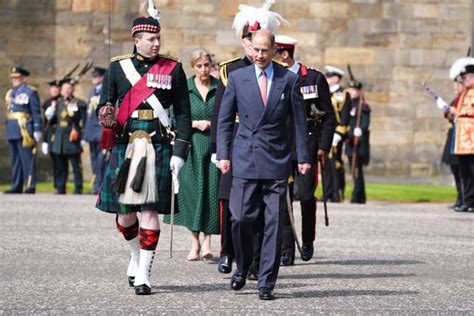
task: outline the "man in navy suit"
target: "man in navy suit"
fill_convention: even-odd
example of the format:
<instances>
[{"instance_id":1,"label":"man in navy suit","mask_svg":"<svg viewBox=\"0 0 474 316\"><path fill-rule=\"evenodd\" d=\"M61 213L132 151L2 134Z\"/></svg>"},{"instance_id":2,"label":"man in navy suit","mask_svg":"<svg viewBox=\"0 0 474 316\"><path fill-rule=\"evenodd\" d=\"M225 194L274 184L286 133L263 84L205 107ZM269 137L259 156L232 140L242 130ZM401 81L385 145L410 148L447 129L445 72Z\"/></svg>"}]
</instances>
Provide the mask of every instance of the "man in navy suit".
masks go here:
<instances>
[{"instance_id":1,"label":"man in navy suit","mask_svg":"<svg viewBox=\"0 0 474 316\"><path fill-rule=\"evenodd\" d=\"M298 76L271 60L275 51L275 36L271 32L262 29L254 33L252 40L255 64L236 70L230 74L228 84L224 94L219 115L217 134L217 157L220 170L224 174L230 171L230 158L232 154L232 172L233 178L229 204L232 215L232 229L237 270L231 278L231 287L235 290L241 289L245 284L247 273L252 261L252 249L251 242L253 234L254 222L258 217L263 202L265 206L264 214L265 222L258 282L259 298L265 300L274 299L273 290L277 278L280 262L282 225L286 207L286 194L291 164L291 145L288 138L288 128L293 128L298 160L298 171L303 175L311 169L307 143L308 139L305 109ZM239 116L240 123L231 149L231 140L237 112ZM288 116L292 119L288 125Z\"/></svg>"}]
</instances>

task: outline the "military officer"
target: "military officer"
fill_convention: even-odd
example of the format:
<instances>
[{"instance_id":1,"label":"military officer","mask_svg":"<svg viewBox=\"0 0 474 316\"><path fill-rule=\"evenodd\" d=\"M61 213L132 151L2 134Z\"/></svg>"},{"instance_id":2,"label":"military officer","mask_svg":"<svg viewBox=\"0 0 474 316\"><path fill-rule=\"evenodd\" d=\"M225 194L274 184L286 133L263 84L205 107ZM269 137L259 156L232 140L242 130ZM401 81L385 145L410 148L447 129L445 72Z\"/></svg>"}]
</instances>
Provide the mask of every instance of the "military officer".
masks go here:
<instances>
[{"instance_id":1,"label":"military officer","mask_svg":"<svg viewBox=\"0 0 474 316\"><path fill-rule=\"evenodd\" d=\"M256 31L262 28L267 28L274 33L278 33L278 27L281 22L288 23L276 13L269 11L269 7L256 8L248 5L242 5L239 11L234 18L233 26L244 50L244 56L232 59L220 64L220 81L217 89L211 124L211 149L212 155L211 160L216 161L216 132L218 117L222 99L224 94L228 76L233 71L248 66L253 63L251 40L252 34ZM232 266L234 253L231 229L232 225L231 220L231 215L229 207L229 201L232 179L231 172L220 175L220 184L218 196L220 205L221 229L221 252L218 267L220 273L229 274L232 270ZM260 249L263 236L259 232L259 227L263 227L263 217L260 217L255 232L253 243L254 260L247 275L248 280L257 280L259 272L260 258ZM235 120L234 136L238 127L238 119Z\"/></svg>"},{"instance_id":2,"label":"military officer","mask_svg":"<svg viewBox=\"0 0 474 316\"><path fill-rule=\"evenodd\" d=\"M80 144L86 109L86 105L84 101L75 97L74 94L75 82L71 79L64 79L61 83L61 97L55 105L52 104L45 112L45 115L48 120L48 124L56 125L51 147L50 151L56 155L56 162L58 170L58 175L56 189L58 194L65 194L68 175L68 163L70 162L72 166L74 178L74 186L75 184L74 194L82 194L83 186L83 181L81 157L82 148Z\"/></svg>"},{"instance_id":3,"label":"military officer","mask_svg":"<svg viewBox=\"0 0 474 316\"><path fill-rule=\"evenodd\" d=\"M96 205L100 210L116 214L116 227L131 247L131 255L127 273L129 285L134 287L136 295L149 295L151 291L150 275L153 261L160 234L159 214L171 214L171 188L172 176L177 178L189 150L192 131L187 81L182 64L173 58L159 54L161 46L161 28L156 9L152 5L148 9L150 16L136 18L133 22L131 33L137 52L113 58L104 78L102 91L97 111L100 123L104 128L101 142L102 146L110 150L110 158L106 163L106 172ZM175 132L171 131L170 107L176 121ZM137 217L137 212L141 212L140 223Z\"/></svg>"},{"instance_id":4,"label":"military officer","mask_svg":"<svg viewBox=\"0 0 474 316\"><path fill-rule=\"evenodd\" d=\"M455 211L462 212L474 212L474 140L474 106L474 58L470 57L466 57L457 60L452 66L451 71L460 75L465 89L461 94L458 101L455 106L455 113L456 117L454 147L453 153L458 156L461 179L463 186L463 202L461 206L455 208Z\"/></svg>"},{"instance_id":5,"label":"military officer","mask_svg":"<svg viewBox=\"0 0 474 316\"><path fill-rule=\"evenodd\" d=\"M12 181L11 188L4 193L22 193L26 184L25 193L35 193L36 187L36 172L35 163L36 143L40 141L42 137L42 125L39 96L35 89L27 84L27 79L30 71L18 66L11 68L10 76L12 84L12 89L8 90L5 98L7 110L6 119L6 136L11 159L12 169Z\"/></svg>"},{"instance_id":6,"label":"military officer","mask_svg":"<svg viewBox=\"0 0 474 316\"><path fill-rule=\"evenodd\" d=\"M53 173L53 185L56 190L57 188L57 181L58 175L57 160L56 155L50 150L54 136L56 125L47 120L47 118L43 115L44 128L43 137L42 147L42 151L44 155L49 155L51 162L52 169ZM56 79L48 82L49 86L49 97L42 105L43 114L51 105L57 106L56 105L58 101L61 96L60 92L61 88L60 80Z\"/></svg>"},{"instance_id":7,"label":"military officer","mask_svg":"<svg viewBox=\"0 0 474 316\"><path fill-rule=\"evenodd\" d=\"M104 163L105 153L100 144L100 140L102 133L102 128L97 119L96 110L100 97L105 69L100 67L94 67L94 68L91 74L91 79L93 86L90 91L88 100L87 111L87 118L84 129L84 133L82 142L88 142L90 152L91 164L94 180L92 193L97 194L102 183L104 168Z\"/></svg>"},{"instance_id":8,"label":"military officer","mask_svg":"<svg viewBox=\"0 0 474 316\"><path fill-rule=\"evenodd\" d=\"M335 133L333 139L331 152L327 167L323 172L326 194L325 198L333 202L342 202L344 198L345 182L345 175L344 166L342 158L343 136L346 134L347 126L341 124L341 117L350 111L351 104L350 95L341 85L341 80L345 73L340 68L328 65L324 67L325 71L325 76L330 88L332 105L333 105L336 117L337 124Z\"/></svg>"},{"instance_id":9,"label":"military officer","mask_svg":"<svg viewBox=\"0 0 474 316\"><path fill-rule=\"evenodd\" d=\"M342 124L348 126L347 133L346 153L347 154L354 183L354 186L351 198L351 203L366 204L365 182L364 178L363 167L368 165L370 159L369 140L369 130L371 109L365 100L362 90L363 86L362 82L352 79L348 84L348 89L351 99L351 107L348 115L347 114L341 118Z\"/></svg>"},{"instance_id":10,"label":"military officer","mask_svg":"<svg viewBox=\"0 0 474 316\"><path fill-rule=\"evenodd\" d=\"M289 70L299 75L302 95L305 101L309 136L309 151L312 156L311 164L312 168L310 172L304 176L296 172L292 172L296 179L301 206L302 222L302 250L301 257L306 262L312 258L314 251L313 243L315 239L316 229L316 199L314 194L318 184L318 161L321 160L325 164L328 158L336 123L334 111L332 106L328 84L322 72L295 61L294 55L297 40L285 35L277 35L275 44L277 49L274 58L288 65ZM288 214L284 220L281 265L293 265L295 256L295 242Z\"/></svg>"}]
</instances>

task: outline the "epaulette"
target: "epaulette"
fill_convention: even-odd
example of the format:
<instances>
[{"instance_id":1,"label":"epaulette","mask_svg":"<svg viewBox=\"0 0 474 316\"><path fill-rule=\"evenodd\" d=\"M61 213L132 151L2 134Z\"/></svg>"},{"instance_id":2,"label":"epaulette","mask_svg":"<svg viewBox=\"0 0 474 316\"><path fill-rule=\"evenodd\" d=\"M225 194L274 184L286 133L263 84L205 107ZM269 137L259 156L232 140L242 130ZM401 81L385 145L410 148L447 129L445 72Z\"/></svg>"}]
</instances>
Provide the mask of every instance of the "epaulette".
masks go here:
<instances>
[{"instance_id":1,"label":"epaulette","mask_svg":"<svg viewBox=\"0 0 474 316\"><path fill-rule=\"evenodd\" d=\"M28 87L29 88L34 91L37 91L37 87L33 85L29 84L27 85Z\"/></svg>"},{"instance_id":2,"label":"epaulette","mask_svg":"<svg viewBox=\"0 0 474 316\"><path fill-rule=\"evenodd\" d=\"M237 58L233 58L229 60L221 62L220 64L219 62L219 67L223 67L223 66L238 60L242 58L239 57L235 57Z\"/></svg>"},{"instance_id":3,"label":"epaulette","mask_svg":"<svg viewBox=\"0 0 474 316\"><path fill-rule=\"evenodd\" d=\"M172 60L176 62L181 62L180 59L166 54L159 54L160 59L161 58L164 58Z\"/></svg>"},{"instance_id":4,"label":"epaulette","mask_svg":"<svg viewBox=\"0 0 474 316\"><path fill-rule=\"evenodd\" d=\"M273 62L274 62L285 68L288 68L289 66L288 64L280 61L278 61L274 59L273 58Z\"/></svg>"},{"instance_id":5,"label":"epaulette","mask_svg":"<svg viewBox=\"0 0 474 316\"><path fill-rule=\"evenodd\" d=\"M112 58L111 58L110 62L113 62L122 60L135 57L133 53L130 54L128 54L116 56Z\"/></svg>"}]
</instances>

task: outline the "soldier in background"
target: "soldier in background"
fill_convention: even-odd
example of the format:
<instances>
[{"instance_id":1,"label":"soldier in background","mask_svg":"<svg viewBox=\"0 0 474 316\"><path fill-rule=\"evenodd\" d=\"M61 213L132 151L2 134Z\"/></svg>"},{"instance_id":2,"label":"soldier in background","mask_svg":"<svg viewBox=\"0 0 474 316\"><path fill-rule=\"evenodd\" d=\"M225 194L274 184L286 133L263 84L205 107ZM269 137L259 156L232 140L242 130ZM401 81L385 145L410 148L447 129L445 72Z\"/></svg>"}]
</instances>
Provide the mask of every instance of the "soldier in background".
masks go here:
<instances>
[{"instance_id":1,"label":"soldier in background","mask_svg":"<svg viewBox=\"0 0 474 316\"><path fill-rule=\"evenodd\" d=\"M4 193L23 193L24 187L26 185L25 193L35 193L36 189L36 168L35 163L36 143L40 141L42 137L42 126L39 96L35 89L27 84L27 78L30 74L29 71L21 67L11 67L10 76L12 84L12 89L8 90L5 98L7 111L6 118L6 134L12 167L12 181L11 188Z\"/></svg>"},{"instance_id":2,"label":"soldier in background","mask_svg":"<svg viewBox=\"0 0 474 316\"><path fill-rule=\"evenodd\" d=\"M352 78L348 85L348 89L351 99L351 107L348 116L346 112L341 119L343 125L348 127L347 131L346 154L348 157L350 168L354 182L354 186L351 198L351 203L355 203L366 204L365 183L363 169L364 166L368 165L370 159L369 134L370 117L371 111L370 107L366 102L362 91L363 83Z\"/></svg>"},{"instance_id":3,"label":"soldier in background","mask_svg":"<svg viewBox=\"0 0 474 316\"><path fill-rule=\"evenodd\" d=\"M44 112L49 124L55 124L56 128L50 151L56 155L57 160L58 176L56 189L58 194L65 194L68 175L68 162L71 162L74 178L74 183L75 187L74 194L82 194L83 188L83 181L81 157L82 148L81 143L82 130L86 113L86 105L84 101L75 97L74 92L75 84L74 80L69 79L65 79L61 86L61 97L55 106L51 106Z\"/></svg>"},{"instance_id":4,"label":"soldier in background","mask_svg":"<svg viewBox=\"0 0 474 316\"><path fill-rule=\"evenodd\" d=\"M274 58L288 65L288 69L298 75L306 109L309 138L309 149L312 169L305 176L297 172L297 165L294 147L292 156L293 164L293 175L296 180L301 207L302 221L302 240L301 259L308 262L313 256L314 250L313 244L316 234L316 199L314 194L318 184L318 161L321 160L324 166L328 158L336 123L334 111L331 102L331 98L328 84L324 76L320 71L308 67L295 61L294 52L297 41L289 36L277 35L275 44L277 49ZM293 265L295 256L295 242L288 213L283 223L283 232L281 265Z\"/></svg>"},{"instance_id":5,"label":"soldier in background","mask_svg":"<svg viewBox=\"0 0 474 316\"><path fill-rule=\"evenodd\" d=\"M470 57L466 57L457 60L451 68L451 72L459 74L465 89L461 94L454 108L456 117L454 145L453 153L458 156L460 172L463 190L463 202L461 206L455 208L455 211L462 212L474 212L474 141L473 143L474 136L474 58Z\"/></svg>"},{"instance_id":6,"label":"soldier in background","mask_svg":"<svg viewBox=\"0 0 474 316\"><path fill-rule=\"evenodd\" d=\"M105 170L103 160L105 156L104 150L100 147L100 141L102 133L102 126L99 124L96 113L96 109L99 102L102 86L103 78L105 73L105 69L100 67L94 67L94 68L91 74L91 79L93 86L90 91L88 100L87 111L87 118L84 129L82 144L83 146L85 142L89 143L90 156L93 175L93 188L92 193L97 194L102 183L103 175Z\"/></svg>"},{"instance_id":7,"label":"soldier in background","mask_svg":"<svg viewBox=\"0 0 474 316\"><path fill-rule=\"evenodd\" d=\"M351 106L351 101L349 93L341 86L340 82L345 73L340 69L329 65L325 67L325 76L330 88L332 104L334 108L337 124L336 131L333 138L331 154L326 168L323 173L326 194L325 199L334 202L342 202L344 198L345 182L345 175L344 166L342 158L343 137L346 133L347 127L341 124L341 117L347 114Z\"/></svg>"},{"instance_id":8,"label":"soldier in background","mask_svg":"<svg viewBox=\"0 0 474 316\"><path fill-rule=\"evenodd\" d=\"M42 153L45 155L49 155L51 162L52 169L53 175L53 183L54 189L57 189L58 170L57 165L57 159L55 154L50 150L54 136L56 126L46 119L48 118L43 115L44 127L43 139L42 148ZM56 106L57 102L61 96L60 93L60 81L55 79L49 82L49 97L42 105L43 114L46 109L53 105Z\"/></svg>"},{"instance_id":9,"label":"soldier in background","mask_svg":"<svg viewBox=\"0 0 474 316\"><path fill-rule=\"evenodd\" d=\"M447 132L447 136L444 149L442 155L442 162L450 166L450 169L453 175L457 192L457 197L454 204L448 208L457 209L463 205L462 188L461 176L460 172L459 163L459 158L452 153L453 143L453 135L455 128L454 119L455 121L455 107L459 101L460 95L464 92L465 88L462 82L462 79L458 73L454 74L450 74L453 81L453 87L455 98L451 102L450 107L451 111L448 112L444 111L444 117L450 122L450 126Z\"/></svg>"}]
</instances>

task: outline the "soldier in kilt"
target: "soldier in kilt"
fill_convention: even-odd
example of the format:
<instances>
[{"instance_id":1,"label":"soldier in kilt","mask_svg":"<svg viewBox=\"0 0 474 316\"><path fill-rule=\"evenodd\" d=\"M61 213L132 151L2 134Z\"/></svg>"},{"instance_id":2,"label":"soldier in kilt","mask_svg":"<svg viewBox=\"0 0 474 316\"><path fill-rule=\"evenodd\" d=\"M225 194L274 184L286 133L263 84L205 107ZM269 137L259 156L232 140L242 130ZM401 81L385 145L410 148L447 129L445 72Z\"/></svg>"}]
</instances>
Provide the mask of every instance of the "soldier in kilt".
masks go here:
<instances>
[{"instance_id":1,"label":"soldier in kilt","mask_svg":"<svg viewBox=\"0 0 474 316\"><path fill-rule=\"evenodd\" d=\"M113 58L104 78L102 91L97 111L100 124L104 127L101 143L102 147L110 150L110 158L106 166L105 176L96 205L99 210L116 214L116 227L131 246L131 256L127 272L129 285L134 287L136 295L147 295L151 293L150 272L160 234L158 214L169 214L171 210L171 192L172 172L177 175L182 167L188 151L191 132L190 108L186 77L181 64L172 58L159 55L160 43L160 27L157 10L153 7L148 10L150 17L139 17L133 21L132 32L136 53ZM171 105L177 132L173 139L171 131L170 109ZM141 212L140 223L137 217L137 212Z\"/></svg>"}]
</instances>

